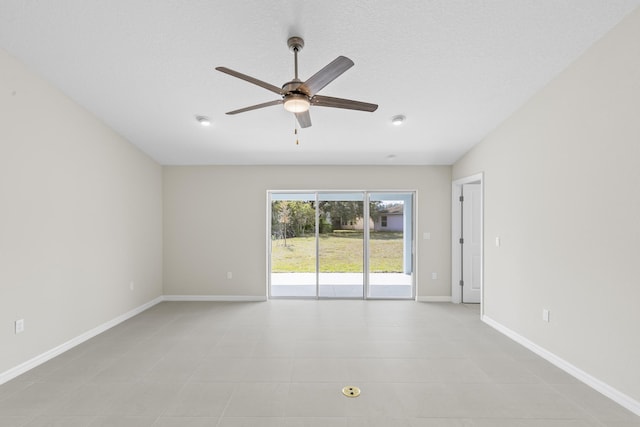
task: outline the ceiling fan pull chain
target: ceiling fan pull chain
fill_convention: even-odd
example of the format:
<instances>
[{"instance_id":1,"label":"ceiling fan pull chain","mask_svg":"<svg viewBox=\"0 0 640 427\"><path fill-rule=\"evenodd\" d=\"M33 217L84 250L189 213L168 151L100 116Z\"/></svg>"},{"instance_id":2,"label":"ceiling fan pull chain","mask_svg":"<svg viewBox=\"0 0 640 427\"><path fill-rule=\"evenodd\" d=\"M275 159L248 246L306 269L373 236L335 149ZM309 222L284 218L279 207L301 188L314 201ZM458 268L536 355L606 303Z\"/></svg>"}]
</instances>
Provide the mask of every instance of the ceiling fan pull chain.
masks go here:
<instances>
[{"instance_id":1,"label":"ceiling fan pull chain","mask_svg":"<svg viewBox=\"0 0 640 427\"><path fill-rule=\"evenodd\" d=\"M296 146L299 146L298 132L297 120L295 118L294 120L294 134L296 138Z\"/></svg>"}]
</instances>

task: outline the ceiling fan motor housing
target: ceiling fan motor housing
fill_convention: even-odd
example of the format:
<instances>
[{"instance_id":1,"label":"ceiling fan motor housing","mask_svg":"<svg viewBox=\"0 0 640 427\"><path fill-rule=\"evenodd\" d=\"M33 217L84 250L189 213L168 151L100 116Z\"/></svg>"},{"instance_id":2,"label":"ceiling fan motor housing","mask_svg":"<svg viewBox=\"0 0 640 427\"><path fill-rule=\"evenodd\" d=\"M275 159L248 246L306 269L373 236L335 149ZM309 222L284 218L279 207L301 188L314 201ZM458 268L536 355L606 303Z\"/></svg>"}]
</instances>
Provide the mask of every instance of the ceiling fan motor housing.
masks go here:
<instances>
[{"instance_id":1,"label":"ceiling fan motor housing","mask_svg":"<svg viewBox=\"0 0 640 427\"><path fill-rule=\"evenodd\" d=\"M302 85L303 82L298 79L293 79L293 80L286 83L282 86L282 89L285 94L293 93L297 93L303 95L309 96L309 94L305 91L303 86Z\"/></svg>"},{"instance_id":2,"label":"ceiling fan motor housing","mask_svg":"<svg viewBox=\"0 0 640 427\"><path fill-rule=\"evenodd\" d=\"M288 111L295 113L303 112L309 109L311 102L311 98L308 92L304 90L303 82L296 78L291 81L284 84L282 88L284 93L283 98L284 108Z\"/></svg>"}]
</instances>

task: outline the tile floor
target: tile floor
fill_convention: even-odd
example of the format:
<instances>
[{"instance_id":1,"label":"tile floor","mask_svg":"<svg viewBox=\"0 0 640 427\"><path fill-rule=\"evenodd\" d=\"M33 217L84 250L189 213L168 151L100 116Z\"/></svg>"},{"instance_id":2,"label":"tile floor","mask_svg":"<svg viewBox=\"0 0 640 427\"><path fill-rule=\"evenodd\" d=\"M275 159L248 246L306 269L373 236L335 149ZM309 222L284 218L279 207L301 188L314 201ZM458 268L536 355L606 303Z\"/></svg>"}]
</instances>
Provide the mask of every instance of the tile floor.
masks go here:
<instances>
[{"instance_id":1,"label":"tile floor","mask_svg":"<svg viewBox=\"0 0 640 427\"><path fill-rule=\"evenodd\" d=\"M167 302L158 305L0 387L0 426L123 427L186 427L207 426L230 427L276 426L299 427L412 427L453 426L495 427L640 426L639 418L480 322L478 306L392 301L274 300L256 303ZM343 397L341 388L353 384L363 389L359 398Z\"/></svg>"}]
</instances>

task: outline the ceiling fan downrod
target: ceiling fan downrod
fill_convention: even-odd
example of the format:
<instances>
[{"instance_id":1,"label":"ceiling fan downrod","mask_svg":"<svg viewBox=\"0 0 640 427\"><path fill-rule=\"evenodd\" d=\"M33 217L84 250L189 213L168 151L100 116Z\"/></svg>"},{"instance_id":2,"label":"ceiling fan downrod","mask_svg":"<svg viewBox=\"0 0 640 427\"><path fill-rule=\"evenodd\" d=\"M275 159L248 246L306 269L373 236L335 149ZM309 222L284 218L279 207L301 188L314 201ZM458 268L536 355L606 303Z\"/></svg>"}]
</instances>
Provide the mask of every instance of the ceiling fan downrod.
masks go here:
<instances>
[{"instance_id":1,"label":"ceiling fan downrod","mask_svg":"<svg viewBox=\"0 0 640 427\"><path fill-rule=\"evenodd\" d=\"M287 43L289 48L294 54L294 81L299 81L298 74L298 53L304 46L304 40L300 37L295 36L289 38Z\"/></svg>"}]
</instances>

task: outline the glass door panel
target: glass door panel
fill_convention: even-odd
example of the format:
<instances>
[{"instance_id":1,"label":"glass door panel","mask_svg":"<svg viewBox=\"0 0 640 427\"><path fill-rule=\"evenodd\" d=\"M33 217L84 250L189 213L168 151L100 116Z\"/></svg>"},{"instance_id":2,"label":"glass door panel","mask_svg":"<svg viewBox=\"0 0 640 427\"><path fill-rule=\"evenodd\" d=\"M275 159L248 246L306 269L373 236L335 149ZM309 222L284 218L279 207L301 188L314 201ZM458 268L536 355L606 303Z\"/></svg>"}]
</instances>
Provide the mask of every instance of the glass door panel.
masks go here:
<instances>
[{"instance_id":1,"label":"glass door panel","mask_svg":"<svg viewBox=\"0 0 640 427\"><path fill-rule=\"evenodd\" d=\"M414 298L413 269L413 193L389 193L377 192L369 194L369 214L370 220L368 254L368 298Z\"/></svg>"},{"instance_id":2,"label":"glass door panel","mask_svg":"<svg viewBox=\"0 0 640 427\"><path fill-rule=\"evenodd\" d=\"M316 224L315 193L272 193L271 198L271 246L270 269L270 297L316 297L317 290L316 279Z\"/></svg>"},{"instance_id":3,"label":"glass door panel","mask_svg":"<svg viewBox=\"0 0 640 427\"><path fill-rule=\"evenodd\" d=\"M317 242L318 250L318 296L326 298L364 298L364 192L355 193L318 193L318 238Z\"/></svg>"}]
</instances>

